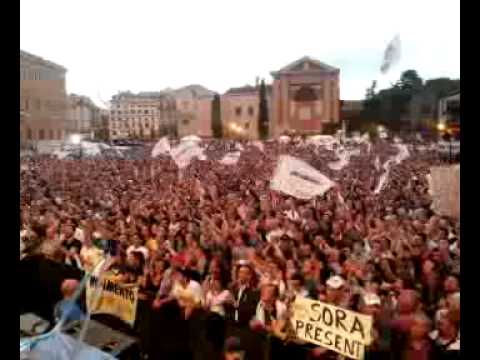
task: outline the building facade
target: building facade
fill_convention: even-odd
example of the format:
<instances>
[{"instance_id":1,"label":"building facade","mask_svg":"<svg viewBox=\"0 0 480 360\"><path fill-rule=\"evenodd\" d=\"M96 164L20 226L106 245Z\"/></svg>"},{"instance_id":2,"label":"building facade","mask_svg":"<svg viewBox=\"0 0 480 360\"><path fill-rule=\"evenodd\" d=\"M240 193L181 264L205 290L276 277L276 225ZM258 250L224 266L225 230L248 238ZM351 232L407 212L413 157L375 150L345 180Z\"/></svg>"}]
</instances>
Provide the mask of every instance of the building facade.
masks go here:
<instances>
[{"instance_id":1,"label":"building facade","mask_svg":"<svg viewBox=\"0 0 480 360\"><path fill-rule=\"evenodd\" d=\"M196 135L200 137L210 137L212 133L211 130L211 108L214 92L200 85L189 85L176 90L170 91L169 95L175 99L177 120L177 128L178 136L182 137L190 135Z\"/></svg>"},{"instance_id":2,"label":"building facade","mask_svg":"<svg viewBox=\"0 0 480 360\"><path fill-rule=\"evenodd\" d=\"M20 135L21 145L32 144L39 141L48 140L64 140L66 131L67 98L65 82L66 70L65 68L52 62L26 52L21 50L20 53Z\"/></svg>"},{"instance_id":3,"label":"building facade","mask_svg":"<svg viewBox=\"0 0 480 360\"><path fill-rule=\"evenodd\" d=\"M273 79L272 114L270 136L278 136L285 132L310 133L321 133L327 124L335 124L339 122L340 109L339 86L339 76L340 70L309 57L304 57L271 74Z\"/></svg>"},{"instance_id":4,"label":"building facade","mask_svg":"<svg viewBox=\"0 0 480 360\"><path fill-rule=\"evenodd\" d=\"M258 83L255 87L249 85L242 87L229 89L221 98L221 113L224 136L232 138L258 139L259 135L258 128L259 110L260 96ZM267 86L267 103L268 107L272 103L271 98L271 87ZM269 116L271 120L271 110Z\"/></svg>"},{"instance_id":5,"label":"building facade","mask_svg":"<svg viewBox=\"0 0 480 360\"><path fill-rule=\"evenodd\" d=\"M100 124L100 108L96 106L94 102L89 97L73 94L69 94L68 99L67 122L66 127L68 134L78 133L84 135L84 138L88 138L93 139L98 129L97 129Z\"/></svg>"},{"instance_id":6,"label":"building facade","mask_svg":"<svg viewBox=\"0 0 480 360\"><path fill-rule=\"evenodd\" d=\"M454 118L458 118L458 123L460 120L460 91L457 91L445 97L440 99L438 103L438 119L440 123L446 123L452 120L457 120Z\"/></svg>"},{"instance_id":7,"label":"building facade","mask_svg":"<svg viewBox=\"0 0 480 360\"><path fill-rule=\"evenodd\" d=\"M211 137L211 104L214 93L199 85L191 85L176 90L170 89L159 92L143 92L136 94L125 92L115 95L110 102L110 113L109 130L111 139L124 139L128 138L147 139L155 139L165 135L184 137L193 134L204 137Z\"/></svg>"},{"instance_id":8,"label":"building facade","mask_svg":"<svg viewBox=\"0 0 480 360\"><path fill-rule=\"evenodd\" d=\"M174 100L158 92L142 92L135 94L128 92L122 92L112 97L110 104L109 131L109 137L112 139L121 139L132 138L145 139L158 137L162 130L166 130L168 126L173 124L175 120L175 104Z\"/></svg>"}]
</instances>

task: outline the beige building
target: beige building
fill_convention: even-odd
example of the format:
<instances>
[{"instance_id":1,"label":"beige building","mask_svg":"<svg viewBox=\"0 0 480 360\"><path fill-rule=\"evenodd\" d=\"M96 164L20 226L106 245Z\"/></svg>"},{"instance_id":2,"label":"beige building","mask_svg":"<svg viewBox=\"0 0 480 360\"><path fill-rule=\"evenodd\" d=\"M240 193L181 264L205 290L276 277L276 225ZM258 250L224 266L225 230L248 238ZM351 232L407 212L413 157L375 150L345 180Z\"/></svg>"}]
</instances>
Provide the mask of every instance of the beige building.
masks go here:
<instances>
[{"instance_id":1,"label":"beige building","mask_svg":"<svg viewBox=\"0 0 480 360\"><path fill-rule=\"evenodd\" d=\"M326 124L339 122L340 107L339 88L339 69L323 63L309 57L304 57L271 74L274 79L273 83L272 112L270 135L277 136L283 133L293 131L299 133L321 133Z\"/></svg>"},{"instance_id":2,"label":"beige building","mask_svg":"<svg viewBox=\"0 0 480 360\"><path fill-rule=\"evenodd\" d=\"M67 132L71 134L74 133L79 133L84 135L84 138L94 138L94 135L100 122L100 108L96 106L94 102L89 97L74 94L70 94L68 97L67 124L66 123Z\"/></svg>"},{"instance_id":3,"label":"beige building","mask_svg":"<svg viewBox=\"0 0 480 360\"><path fill-rule=\"evenodd\" d=\"M127 92L120 93L112 98L110 105L110 117L109 126L111 139L131 138L152 139L165 135L177 136L181 137L194 134L203 137L209 137L211 133L211 102L215 93L199 85L191 85L174 90L169 89L158 92L142 92L138 94Z\"/></svg>"},{"instance_id":4,"label":"beige building","mask_svg":"<svg viewBox=\"0 0 480 360\"><path fill-rule=\"evenodd\" d=\"M211 108L214 92L211 91L200 85L190 85L170 92L169 93L171 97L175 98L177 115L177 126L178 136L182 137L190 135L196 135L200 137L211 137Z\"/></svg>"},{"instance_id":5,"label":"beige building","mask_svg":"<svg viewBox=\"0 0 480 360\"><path fill-rule=\"evenodd\" d=\"M258 128L259 106L259 86L247 86L229 89L221 98L221 113L223 128L224 137L254 139L258 139ZM271 105L271 87L267 86L267 104Z\"/></svg>"},{"instance_id":6,"label":"beige building","mask_svg":"<svg viewBox=\"0 0 480 360\"><path fill-rule=\"evenodd\" d=\"M20 130L21 146L29 143L33 144L38 141L47 140L63 140L65 136L66 126L67 98L65 84L66 69L61 66L37 56L33 55L21 50L20 55Z\"/></svg>"},{"instance_id":7,"label":"beige building","mask_svg":"<svg viewBox=\"0 0 480 360\"><path fill-rule=\"evenodd\" d=\"M128 92L122 92L112 97L110 104L109 133L111 139L140 138L148 139L157 137L166 127L174 122L175 118L175 104L174 100L158 92L142 92L135 94Z\"/></svg>"}]
</instances>

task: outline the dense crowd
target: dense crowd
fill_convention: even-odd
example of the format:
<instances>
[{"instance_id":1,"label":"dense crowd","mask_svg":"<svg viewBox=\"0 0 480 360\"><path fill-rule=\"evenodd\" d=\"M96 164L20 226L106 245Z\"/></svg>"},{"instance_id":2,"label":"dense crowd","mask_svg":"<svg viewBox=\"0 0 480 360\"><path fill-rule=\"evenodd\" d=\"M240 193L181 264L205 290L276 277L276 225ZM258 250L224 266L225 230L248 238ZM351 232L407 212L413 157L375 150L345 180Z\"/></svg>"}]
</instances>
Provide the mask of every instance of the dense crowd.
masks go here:
<instances>
[{"instance_id":1,"label":"dense crowd","mask_svg":"<svg viewBox=\"0 0 480 360\"><path fill-rule=\"evenodd\" d=\"M236 165L223 165L217 161L236 148L236 142L212 141L205 145L207 161L193 160L187 168L180 170L169 156L136 160L62 160L47 158L22 159L21 184L21 245L25 253L40 253L52 259L89 271L108 253L115 257L108 270L121 282L140 286L140 296L156 310L173 300L178 300L186 318L199 306L258 332L270 332L283 339L288 338L289 305L296 295L319 300L374 316L374 333L370 353L394 355L401 359L433 359L460 348L460 244L459 221L433 214L426 176L431 166L442 162L434 152L413 145L409 147L410 156L392 167L382 189L376 195L375 190L384 171L381 165L396 155L398 149L389 140L355 145L360 151L342 169L334 170L327 165L336 159L335 152L298 139L286 143L275 141L264 142L262 148L243 141L241 156ZM336 185L324 195L310 200L301 200L270 190L269 185L279 154L288 154L304 160L334 181ZM312 355L322 359L336 358L336 354L320 347L312 347Z\"/></svg>"}]
</instances>

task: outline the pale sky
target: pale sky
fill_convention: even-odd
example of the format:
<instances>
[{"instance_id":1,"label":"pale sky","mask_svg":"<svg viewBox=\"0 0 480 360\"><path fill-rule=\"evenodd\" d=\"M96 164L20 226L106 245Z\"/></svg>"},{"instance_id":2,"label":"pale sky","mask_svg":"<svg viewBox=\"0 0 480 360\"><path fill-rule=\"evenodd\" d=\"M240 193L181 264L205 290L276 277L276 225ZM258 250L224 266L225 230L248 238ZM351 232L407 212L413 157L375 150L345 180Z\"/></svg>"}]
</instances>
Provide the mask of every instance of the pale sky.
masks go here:
<instances>
[{"instance_id":1,"label":"pale sky","mask_svg":"<svg viewBox=\"0 0 480 360\"><path fill-rule=\"evenodd\" d=\"M240 0L21 0L20 48L67 67L67 91L89 96L99 105L101 99L106 101L119 90L144 91L158 91L167 87L175 88L191 84L200 84L221 94L229 88L255 83L255 76L265 77L267 83L271 81L270 73L306 55L339 68L341 72L340 92L343 100L363 99L367 87L376 79L383 87L397 80L401 71L413 68L425 79L436 77L460 78L460 0L331 0ZM401 38L402 56L398 64L385 76L381 76L379 71L384 51L389 42L397 33Z\"/></svg>"}]
</instances>

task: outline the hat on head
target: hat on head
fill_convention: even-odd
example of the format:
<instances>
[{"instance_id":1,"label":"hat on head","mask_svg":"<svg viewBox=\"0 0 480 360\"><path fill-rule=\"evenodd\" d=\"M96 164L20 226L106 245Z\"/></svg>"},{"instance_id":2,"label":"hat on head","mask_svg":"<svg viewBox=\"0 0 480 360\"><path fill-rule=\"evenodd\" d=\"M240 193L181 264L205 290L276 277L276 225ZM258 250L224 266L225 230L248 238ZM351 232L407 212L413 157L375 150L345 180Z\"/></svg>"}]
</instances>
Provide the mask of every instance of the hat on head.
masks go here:
<instances>
[{"instance_id":1,"label":"hat on head","mask_svg":"<svg viewBox=\"0 0 480 360\"><path fill-rule=\"evenodd\" d=\"M376 305L381 305L381 300L379 296L377 294L373 293L365 293L363 297L363 298L365 305L369 306Z\"/></svg>"},{"instance_id":2,"label":"hat on head","mask_svg":"<svg viewBox=\"0 0 480 360\"><path fill-rule=\"evenodd\" d=\"M345 283L344 279L340 276L336 275L331 277L327 280L326 285L330 288L331 288L335 290L339 289L346 284Z\"/></svg>"}]
</instances>

